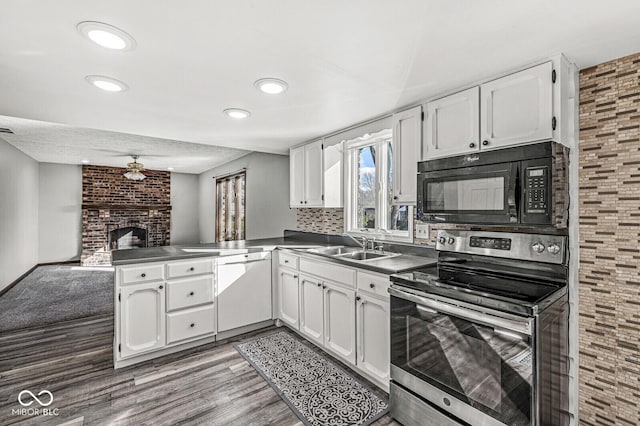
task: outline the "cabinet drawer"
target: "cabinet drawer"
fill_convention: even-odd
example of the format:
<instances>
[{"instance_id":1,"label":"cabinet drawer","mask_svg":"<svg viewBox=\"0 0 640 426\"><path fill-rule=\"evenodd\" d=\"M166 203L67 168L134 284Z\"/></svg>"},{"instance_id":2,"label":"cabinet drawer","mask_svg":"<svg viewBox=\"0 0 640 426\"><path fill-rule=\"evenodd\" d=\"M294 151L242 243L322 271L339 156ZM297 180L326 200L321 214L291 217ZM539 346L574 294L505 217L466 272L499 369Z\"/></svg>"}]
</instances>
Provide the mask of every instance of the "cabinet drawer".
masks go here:
<instances>
[{"instance_id":1,"label":"cabinet drawer","mask_svg":"<svg viewBox=\"0 0 640 426\"><path fill-rule=\"evenodd\" d=\"M294 269L298 269L298 263L299 257L289 253L281 252L278 255L279 261L279 265Z\"/></svg>"},{"instance_id":2,"label":"cabinet drawer","mask_svg":"<svg viewBox=\"0 0 640 426\"><path fill-rule=\"evenodd\" d=\"M173 262L167 264L167 277L170 278L184 277L194 275L205 274L209 274L213 273L213 259L207 258L208 259L191 260L187 261Z\"/></svg>"},{"instance_id":3,"label":"cabinet drawer","mask_svg":"<svg viewBox=\"0 0 640 426\"><path fill-rule=\"evenodd\" d=\"M202 276L169 281L167 283L167 310L170 311L204 304L213 302L213 275L204 275Z\"/></svg>"},{"instance_id":4,"label":"cabinet drawer","mask_svg":"<svg viewBox=\"0 0 640 426\"><path fill-rule=\"evenodd\" d=\"M214 323L215 313L213 304L206 306L167 314L167 343L171 344L182 340L214 333L215 329Z\"/></svg>"},{"instance_id":5,"label":"cabinet drawer","mask_svg":"<svg viewBox=\"0 0 640 426\"><path fill-rule=\"evenodd\" d=\"M375 274L358 270L357 273L357 286L358 290L364 291L381 296L385 297L389 297L388 289L390 284L389 277L385 275Z\"/></svg>"},{"instance_id":6,"label":"cabinet drawer","mask_svg":"<svg viewBox=\"0 0 640 426\"><path fill-rule=\"evenodd\" d=\"M164 280L164 265L158 264L152 264L148 265L144 265L128 267L121 267L121 280L122 284L148 282L160 280Z\"/></svg>"},{"instance_id":7,"label":"cabinet drawer","mask_svg":"<svg viewBox=\"0 0 640 426\"><path fill-rule=\"evenodd\" d=\"M301 272L318 276L334 282L345 284L355 288L355 270L347 267L340 266L335 264L312 261L304 258L299 259L299 268Z\"/></svg>"}]
</instances>

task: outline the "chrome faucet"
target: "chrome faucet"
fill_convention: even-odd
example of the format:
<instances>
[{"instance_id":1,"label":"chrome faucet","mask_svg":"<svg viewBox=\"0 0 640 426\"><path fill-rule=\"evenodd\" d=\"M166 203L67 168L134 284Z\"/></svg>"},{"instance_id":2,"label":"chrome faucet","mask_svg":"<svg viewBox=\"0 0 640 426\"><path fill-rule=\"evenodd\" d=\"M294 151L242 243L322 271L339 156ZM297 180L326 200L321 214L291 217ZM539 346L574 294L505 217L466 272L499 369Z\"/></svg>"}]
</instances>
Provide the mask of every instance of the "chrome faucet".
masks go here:
<instances>
[{"instance_id":1,"label":"chrome faucet","mask_svg":"<svg viewBox=\"0 0 640 426\"><path fill-rule=\"evenodd\" d=\"M362 247L364 252L366 252L368 248L368 241L369 241L367 237L366 236L362 236L361 238L362 242Z\"/></svg>"},{"instance_id":2,"label":"chrome faucet","mask_svg":"<svg viewBox=\"0 0 640 426\"><path fill-rule=\"evenodd\" d=\"M364 248L363 244L354 237L351 235L347 233L343 233L342 236L348 238L358 246ZM367 242L366 241L366 237L362 237L363 241Z\"/></svg>"}]
</instances>

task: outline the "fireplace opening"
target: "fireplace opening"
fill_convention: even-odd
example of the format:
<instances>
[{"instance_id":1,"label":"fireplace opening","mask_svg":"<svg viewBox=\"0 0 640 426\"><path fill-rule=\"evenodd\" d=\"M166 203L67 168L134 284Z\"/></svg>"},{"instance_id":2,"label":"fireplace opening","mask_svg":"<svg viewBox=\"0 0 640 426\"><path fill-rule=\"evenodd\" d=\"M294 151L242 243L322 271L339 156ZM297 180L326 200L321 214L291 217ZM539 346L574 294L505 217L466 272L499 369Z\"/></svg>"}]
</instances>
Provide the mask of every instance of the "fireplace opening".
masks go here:
<instances>
[{"instance_id":1,"label":"fireplace opening","mask_svg":"<svg viewBox=\"0 0 640 426\"><path fill-rule=\"evenodd\" d=\"M116 229L109 232L109 240L108 242L110 250L141 248L147 247L147 230L139 227L131 226Z\"/></svg>"}]
</instances>

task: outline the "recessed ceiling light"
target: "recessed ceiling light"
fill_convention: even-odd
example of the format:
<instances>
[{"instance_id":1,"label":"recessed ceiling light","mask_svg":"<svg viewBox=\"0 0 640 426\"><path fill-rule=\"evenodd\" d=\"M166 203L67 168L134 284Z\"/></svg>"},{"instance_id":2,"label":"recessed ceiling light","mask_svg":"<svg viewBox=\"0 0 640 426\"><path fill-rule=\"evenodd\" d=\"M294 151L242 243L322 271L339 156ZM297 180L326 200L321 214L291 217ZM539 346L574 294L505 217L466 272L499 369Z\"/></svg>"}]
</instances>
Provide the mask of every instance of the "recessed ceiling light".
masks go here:
<instances>
[{"instance_id":1,"label":"recessed ceiling light","mask_svg":"<svg viewBox=\"0 0 640 426\"><path fill-rule=\"evenodd\" d=\"M77 30L88 39L98 45L109 49L125 51L135 48L136 44L135 40L130 35L116 27L101 22L85 21L79 23L77 26Z\"/></svg>"},{"instance_id":2,"label":"recessed ceiling light","mask_svg":"<svg viewBox=\"0 0 640 426\"><path fill-rule=\"evenodd\" d=\"M285 81L273 78L264 78L258 80L254 83L255 87L267 94L280 94L287 90L288 85Z\"/></svg>"},{"instance_id":3,"label":"recessed ceiling light","mask_svg":"<svg viewBox=\"0 0 640 426\"><path fill-rule=\"evenodd\" d=\"M175 169L172 167L168 167L167 170L172 171Z\"/></svg>"},{"instance_id":4,"label":"recessed ceiling light","mask_svg":"<svg viewBox=\"0 0 640 426\"><path fill-rule=\"evenodd\" d=\"M124 83L118 80L109 77L96 75L92 75L85 77L86 81L87 81L94 86L106 91L113 92L119 92L127 90L128 86Z\"/></svg>"},{"instance_id":5,"label":"recessed ceiling light","mask_svg":"<svg viewBox=\"0 0 640 426\"><path fill-rule=\"evenodd\" d=\"M87 164L91 162L87 159L84 159L80 161L84 164Z\"/></svg>"},{"instance_id":6,"label":"recessed ceiling light","mask_svg":"<svg viewBox=\"0 0 640 426\"><path fill-rule=\"evenodd\" d=\"M228 108L230 109L225 109L223 112L230 117L238 120L248 118L251 114L249 111L241 109L235 108Z\"/></svg>"}]
</instances>

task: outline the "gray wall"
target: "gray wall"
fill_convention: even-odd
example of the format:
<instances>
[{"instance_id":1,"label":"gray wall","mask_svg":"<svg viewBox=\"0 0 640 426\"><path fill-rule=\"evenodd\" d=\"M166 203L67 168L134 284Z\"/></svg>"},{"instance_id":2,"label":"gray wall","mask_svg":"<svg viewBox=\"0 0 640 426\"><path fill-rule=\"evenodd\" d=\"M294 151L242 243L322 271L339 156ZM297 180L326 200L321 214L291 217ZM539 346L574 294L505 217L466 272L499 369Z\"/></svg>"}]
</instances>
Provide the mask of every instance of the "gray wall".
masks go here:
<instances>
[{"instance_id":1,"label":"gray wall","mask_svg":"<svg viewBox=\"0 0 640 426\"><path fill-rule=\"evenodd\" d=\"M171 203L172 207L171 216L171 244L186 244L199 242L198 221L198 193L199 179L198 175L175 173L171 173Z\"/></svg>"},{"instance_id":2,"label":"gray wall","mask_svg":"<svg viewBox=\"0 0 640 426\"><path fill-rule=\"evenodd\" d=\"M0 291L38 263L38 196L39 192L38 183L38 163L2 139L0 139Z\"/></svg>"},{"instance_id":3,"label":"gray wall","mask_svg":"<svg viewBox=\"0 0 640 426\"><path fill-rule=\"evenodd\" d=\"M296 229L296 212L289 208L289 156L253 152L238 159L203 173L199 176L199 226L201 242L215 242L215 217L216 213L215 198L215 184L214 177L246 168L246 238L250 239L282 236L284 229Z\"/></svg>"},{"instance_id":4,"label":"gray wall","mask_svg":"<svg viewBox=\"0 0 640 426\"><path fill-rule=\"evenodd\" d=\"M39 263L61 262L80 259L82 244L82 215L81 211L82 199L82 167L78 165L72 165L48 163L39 163L39 212L38 216L39 224Z\"/></svg>"}]
</instances>

